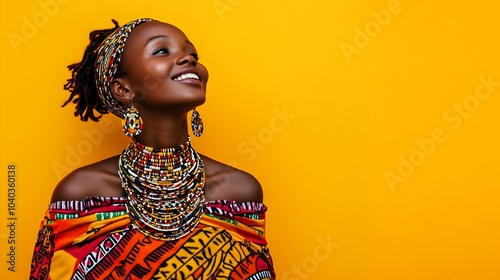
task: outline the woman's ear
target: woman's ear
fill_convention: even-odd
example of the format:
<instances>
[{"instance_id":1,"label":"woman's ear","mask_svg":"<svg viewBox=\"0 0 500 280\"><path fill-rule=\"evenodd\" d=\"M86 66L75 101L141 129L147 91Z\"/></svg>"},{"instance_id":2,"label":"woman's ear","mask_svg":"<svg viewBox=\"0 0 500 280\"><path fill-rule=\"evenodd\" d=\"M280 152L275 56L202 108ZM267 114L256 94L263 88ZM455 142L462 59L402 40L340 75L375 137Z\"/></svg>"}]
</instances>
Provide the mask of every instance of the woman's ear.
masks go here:
<instances>
[{"instance_id":1,"label":"woman's ear","mask_svg":"<svg viewBox=\"0 0 500 280\"><path fill-rule=\"evenodd\" d=\"M131 99L133 98L131 89L128 84L124 79L120 78L117 78L112 80L111 85L111 90L113 95L115 99L119 101L123 104L128 104Z\"/></svg>"}]
</instances>

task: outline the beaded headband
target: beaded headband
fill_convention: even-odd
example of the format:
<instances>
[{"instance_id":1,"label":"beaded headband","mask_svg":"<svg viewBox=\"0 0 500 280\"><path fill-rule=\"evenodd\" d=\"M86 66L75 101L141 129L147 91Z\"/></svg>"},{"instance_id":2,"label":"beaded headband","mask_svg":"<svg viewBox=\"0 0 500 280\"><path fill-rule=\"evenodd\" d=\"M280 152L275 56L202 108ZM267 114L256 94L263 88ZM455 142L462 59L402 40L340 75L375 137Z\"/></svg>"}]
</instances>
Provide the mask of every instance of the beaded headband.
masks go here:
<instances>
[{"instance_id":1,"label":"beaded headband","mask_svg":"<svg viewBox=\"0 0 500 280\"><path fill-rule=\"evenodd\" d=\"M115 75L122 56L126 40L133 29L140 24L147 22L156 21L156 20L149 18L140 18L125 24L117 29L104 40L97 49L97 59L95 63L95 77L98 94L110 112L119 117L124 118L125 111L120 104L114 97L111 88L111 82Z\"/></svg>"}]
</instances>

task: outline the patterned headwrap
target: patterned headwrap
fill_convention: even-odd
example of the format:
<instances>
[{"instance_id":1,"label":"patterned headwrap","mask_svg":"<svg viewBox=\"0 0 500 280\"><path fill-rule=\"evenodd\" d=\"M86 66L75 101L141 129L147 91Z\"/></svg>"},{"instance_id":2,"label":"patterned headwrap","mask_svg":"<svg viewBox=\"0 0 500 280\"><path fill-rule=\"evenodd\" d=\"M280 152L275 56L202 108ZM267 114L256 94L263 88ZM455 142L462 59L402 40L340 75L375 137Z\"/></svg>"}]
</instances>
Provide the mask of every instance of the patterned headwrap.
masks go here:
<instances>
[{"instance_id":1,"label":"patterned headwrap","mask_svg":"<svg viewBox=\"0 0 500 280\"><path fill-rule=\"evenodd\" d=\"M97 59L95 63L95 77L98 94L110 112L123 119L125 111L120 104L114 97L111 88L111 82L115 75L123 53L125 43L132 30L137 26L145 22L156 21L156 20L149 18L141 18L132 21L118 28L105 39L97 49Z\"/></svg>"}]
</instances>

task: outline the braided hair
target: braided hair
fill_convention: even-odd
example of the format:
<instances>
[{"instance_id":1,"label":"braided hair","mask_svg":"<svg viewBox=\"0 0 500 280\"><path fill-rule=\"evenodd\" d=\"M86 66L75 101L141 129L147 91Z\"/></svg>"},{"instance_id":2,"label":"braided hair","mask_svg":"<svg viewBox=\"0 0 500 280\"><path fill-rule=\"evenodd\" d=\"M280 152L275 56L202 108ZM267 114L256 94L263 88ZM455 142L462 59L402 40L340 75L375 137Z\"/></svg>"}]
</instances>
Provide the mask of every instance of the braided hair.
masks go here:
<instances>
[{"instance_id":1,"label":"braided hair","mask_svg":"<svg viewBox=\"0 0 500 280\"><path fill-rule=\"evenodd\" d=\"M90 32L89 37L90 43L86 48L82 59L80 62L69 65L67 67L71 72L71 77L64 86L64 90L68 90L70 93L69 99L63 103L62 108L72 101L75 105L74 117L80 116L81 121L87 121L89 118L93 121L98 121L103 114L109 113L109 110L99 96L97 90L95 78L95 63L97 59L97 49L106 38L109 35L119 28L118 22L113 19L114 27L107 29L97 30ZM121 73L120 66L115 77L119 77ZM94 110L101 115L96 116Z\"/></svg>"}]
</instances>

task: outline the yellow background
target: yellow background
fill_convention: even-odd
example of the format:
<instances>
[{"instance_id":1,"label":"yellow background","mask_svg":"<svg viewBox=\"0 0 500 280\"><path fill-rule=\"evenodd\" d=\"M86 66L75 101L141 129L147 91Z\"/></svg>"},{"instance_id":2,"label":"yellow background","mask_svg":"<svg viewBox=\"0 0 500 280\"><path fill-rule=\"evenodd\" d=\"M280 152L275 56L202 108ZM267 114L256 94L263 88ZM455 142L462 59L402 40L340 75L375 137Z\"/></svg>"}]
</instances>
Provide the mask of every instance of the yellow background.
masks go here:
<instances>
[{"instance_id":1,"label":"yellow background","mask_svg":"<svg viewBox=\"0 0 500 280\"><path fill-rule=\"evenodd\" d=\"M179 26L195 44L211 74L206 104L199 109L205 124L205 134L193 144L201 152L255 174L265 189L265 203L269 206L267 236L279 279L432 280L500 279L499 139L500 69L500 1L420 1L414 0L346 1L252 1L242 0L166 1L119 1L33 0L35 1L1 1L0 113L1 133L0 252L0 279L26 279L37 229L56 182L69 170L121 152L128 140L121 132L118 119L107 115L105 124L81 122L72 115L73 107L59 108L68 95L61 87L70 74L64 67L80 60L91 30L112 27L110 19L115 17L121 24L139 17L152 17ZM17 263L15 274L7 271L7 163L17 164Z\"/></svg>"}]
</instances>

